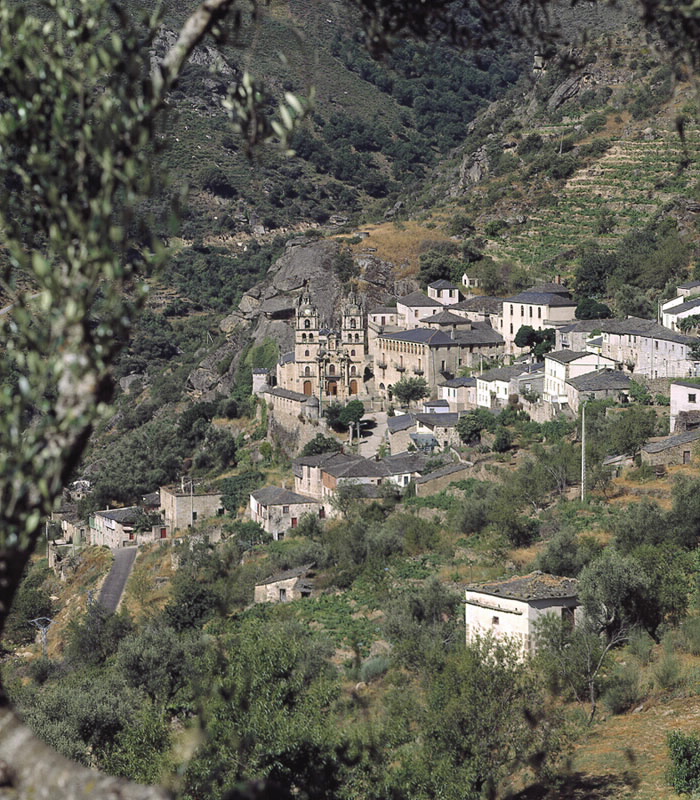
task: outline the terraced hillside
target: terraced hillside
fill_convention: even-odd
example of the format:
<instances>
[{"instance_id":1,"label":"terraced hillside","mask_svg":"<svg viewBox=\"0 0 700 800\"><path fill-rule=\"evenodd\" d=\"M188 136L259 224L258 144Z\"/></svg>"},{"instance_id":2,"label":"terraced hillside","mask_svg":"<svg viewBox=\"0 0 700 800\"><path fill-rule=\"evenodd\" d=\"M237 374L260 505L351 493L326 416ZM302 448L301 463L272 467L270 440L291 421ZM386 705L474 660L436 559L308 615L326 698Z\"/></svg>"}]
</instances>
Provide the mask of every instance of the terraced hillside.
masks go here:
<instances>
[{"instance_id":1,"label":"terraced hillside","mask_svg":"<svg viewBox=\"0 0 700 800\"><path fill-rule=\"evenodd\" d=\"M663 128L634 133L631 137L620 136L610 139L610 148L594 165L581 168L560 189L550 205L535 208L524 224L508 229L499 237L489 242L488 253L496 259L509 259L523 264L547 262L591 239L597 239L603 247L614 247L629 230L642 227L665 206L680 197L692 198L700 176L700 132L697 127L685 130L683 142L672 123L666 122ZM601 214L605 211L611 215L610 230L601 230Z\"/></svg>"}]
</instances>

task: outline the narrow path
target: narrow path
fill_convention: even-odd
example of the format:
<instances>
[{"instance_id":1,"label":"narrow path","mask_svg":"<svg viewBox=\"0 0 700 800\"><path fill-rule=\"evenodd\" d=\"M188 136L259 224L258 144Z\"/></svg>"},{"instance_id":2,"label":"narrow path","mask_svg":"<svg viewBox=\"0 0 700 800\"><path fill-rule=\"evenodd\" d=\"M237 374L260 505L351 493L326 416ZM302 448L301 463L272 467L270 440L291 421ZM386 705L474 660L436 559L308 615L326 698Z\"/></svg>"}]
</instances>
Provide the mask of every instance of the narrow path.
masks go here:
<instances>
[{"instance_id":1,"label":"narrow path","mask_svg":"<svg viewBox=\"0 0 700 800\"><path fill-rule=\"evenodd\" d=\"M126 582L132 570L138 548L135 546L113 549L114 559L112 567L103 585L98 601L103 608L112 613L116 612L122 597Z\"/></svg>"},{"instance_id":2,"label":"narrow path","mask_svg":"<svg viewBox=\"0 0 700 800\"><path fill-rule=\"evenodd\" d=\"M365 415L364 420L375 420L376 426L370 430L364 431L359 446L359 454L367 458L371 458L375 456L377 450L384 440L387 424L386 419L387 417L386 412L376 412Z\"/></svg>"}]
</instances>

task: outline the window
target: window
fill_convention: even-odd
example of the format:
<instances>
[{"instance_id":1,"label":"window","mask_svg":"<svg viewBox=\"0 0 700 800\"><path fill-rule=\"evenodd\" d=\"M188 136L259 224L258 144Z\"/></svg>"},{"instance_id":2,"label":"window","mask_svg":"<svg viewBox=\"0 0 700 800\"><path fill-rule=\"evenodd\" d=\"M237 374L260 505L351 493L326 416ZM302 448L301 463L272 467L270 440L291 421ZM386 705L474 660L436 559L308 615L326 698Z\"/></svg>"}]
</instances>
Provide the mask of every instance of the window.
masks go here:
<instances>
[{"instance_id":1,"label":"window","mask_svg":"<svg viewBox=\"0 0 700 800\"><path fill-rule=\"evenodd\" d=\"M524 310L524 306L522 305L521 304L520 312L521 316L524 316L525 314Z\"/></svg>"},{"instance_id":2,"label":"window","mask_svg":"<svg viewBox=\"0 0 700 800\"><path fill-rule=\"evenodd\" d=\"M309 336L309 342L312 342L313 340L313 334L310 333Z\"/></svg>"},{"instance_id":3,"label":"window","mask_svg":"<svg viewBox=\"0 0 700 800\"><path fill-rule=\"evenodd\" d=\"M334 375L335 373L335 365L331 364L332 365L329 365L328 371L330 375Z\"/></svg>"},{"instance_id":4,"label":"window","mask_svg":"<svg viewBox=\"0 0 700 800\"><path fill-rule=\"evenodd\" d=\"M306 376L310 376L311 374L310 367L308 366L306 366L304 371L304 375Z\"/></svg>"},{"instance_id":5,"label":"window","mask_svg":"<svg viewBox=\"0 0 700 800\"><path fill-rule=\"evenodd\" d=\"M529 315L531 319L533 316L533 308L531 305L529 308Z\"/></svg>"},{"instance_id":6,"label":"window","mask_svg":"<svg viewBox=\"0 0 700 800\"><path fill-rule=\"evenodd\" d=\"M351 349L350 354L351 356L355 356L356 354L356 353L355 349Z\"/></svg>"},{"instance_id":7,"label":"window","mask_svg":"<svg viewBox=\"0 0 700 800\"><path fill-rule=\"evenodd\" d=\"M541 319L541 311L542 311L541 307L538 307L538 319Z\"/></svg>"},{"instance_id":8,"label":"window","mask_svg":"<svg viewBox=\"0 0 700 800\"><path fill-rule=\"evenodd\" d=\"M163 539L167 538L167 528L163 527L161 528L160 529L160 538Z\"/></svg>"},{"instance_id":9,"label":"window","mask_svg":"<svg viewBox=\"0 0 700 800\"><path fill-rule=\"evenodd\" d=\"M301 339L303 343L306 342L307 338L306 334L302 332Z\"/></svg>"},{"instance_id":10,"label":"window","mask_svg":"<svg viewBox=\"0 0 700 800\"><path fill-rule=\"evenodd\" d=\"M696 394L694 393L690 394L688 394L688 402L691 403L696 403Z\"/></svg>"},{"instance_id":11,"label":"window","mask_svg":"<svg viewBox=\"0 0 700 800\"><path fill-rule=\"evenodd\" d=\"M198 512L194 511L192 513L192 522L198 521L197 520Z\"/></svg>"},{"instance_id":12,"label":"window","mask_svg":"<svg viewBox=\"0 0 700 800\"><path fill-rule=\"evenodd\" d=\"M497 616L493 616L492 619L492 625L494 626L498 626L499 624L499 617Z\"/></svg>"},{"instance_id":13,"label":"window","mask_svg":"<svg viewBox=\"0 0 700 800\"><path fill-rule=\"evenodd\" d=\"M305 357L309 357L310 356L310 352L308 349L304 351L304 355Z\"/></svg>"},{"instance_id":14,"label":"window","mask_svg":"<svg viewBox=\"0 0 700 800\"><path fill-rule=\"evenodd\" d=\"M319 510L319 519L325 519L326 515L325 514L325 509L322 505Z\"/></svg>"},{"instance_id":15,"label":"window","mask_svg":"<svg viewBox=\"0 0 700 800\"><path fill-rule=\"evenodd\" d=\"M514 313L514 306L512 305L510 305L510 314L513 315Z\"/></svg>"},{"instance_id":16,"label":"window","mask_svg":"<svg viewBox=\"0 0 700 800\"><path fill-rule=\"evenodd\" d=\"M289 505L283 505L283 506L282 510L283 514L288 514L290 510L290 509Z\"/></svg>"},{"instance_id":17,"label":"window","mask_svg":"<svg viewBox=\"0 0 700 800\"><path fill-rule=\"evenodd\" d=\"M387 319L383 316L381 318L381 324L382 326L386 324L385 320Z\"/></svg>"},{"instance_id":18,"label":"window","mask_svg":"<svg viewBox=\"0 0 700 800\"><path fill-rule=\"evenodd\" d=\"M655 349L658 350L659 342L657 341L655 341Z\"/></svg>"},{"instance_id":19,"label":"window","mask_svg":"<svg viewBox=\"0 0 700 800\"><path fill-rule=\"evenodd\" d=\"M135 535L133 531L130 531L128 537L130 541L133 541L135 537Z\"/></svg>"},{"instance_id":20,"label":"window","mask_svg":"<svg viewBox=\"0 0 700 800\"><path fill-rule=\"evenodd\" d=\"M350 326L353 330L354 329L357 327L356 321L353 317L350 322Z\"/></svg>"},{"instance_id":21,"label":"window","mask_svg":"<svg viewBox=\"0 0 700 800\"><path fill-rule=\"evenodd\" d=\"M279 591L279 600L282 602L286 601L287 597L287 592L286 588L280 588Z\"/></svg>"},{"instance_id":22,"label":"window","mask_svg":"<svg viewBox=\"0 0 700 800\"><path fill-rule=\"evenodd\" d=\"M510 323L510 334L513 334L513 325L514 324Z\"/></svg>"},{"instance_id":23,"label":"window","mask_svg":"<svg viewBox=\"0 0 700 800\"><path fill-rule=\"evenodd\" d=\"M360 340L360 338L359 334L355 334L355 342L359 342Z\"/></svg>"},{"instance_id":24,"label":"window","mask_svg":"<svg viewBox=\"0 0 700 800\"><path fill-rule=\"evenodd\" d=\"M307 330L308 329L311 327L311 322L309 319L305 319L304 322L304 326Z\"/></svg>"}]
</instances>

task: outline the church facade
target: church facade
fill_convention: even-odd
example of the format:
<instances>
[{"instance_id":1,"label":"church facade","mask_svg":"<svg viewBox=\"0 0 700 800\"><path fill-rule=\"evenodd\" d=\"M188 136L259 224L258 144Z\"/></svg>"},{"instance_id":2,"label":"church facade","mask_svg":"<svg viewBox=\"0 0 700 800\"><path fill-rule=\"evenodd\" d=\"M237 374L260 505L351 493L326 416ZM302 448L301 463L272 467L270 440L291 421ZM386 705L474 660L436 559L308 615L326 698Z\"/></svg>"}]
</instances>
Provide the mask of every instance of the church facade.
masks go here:
<instances>
[{"instance_id":1,"label":"church facade","mask_svg":"<svg viewBox=\"0 0 700 800\"><path fill-rule=\"evenodd\" d=\"M369 377L369 361L367 347L366 312L363 301L352 292L342 305L340 328L333 328L322 321L307 290L298 299L294 321L295 331L294 351L283 355L277 367L277 385L302 394L340 402L367 395L365 384Z\"/></svg>"}]
</instances>

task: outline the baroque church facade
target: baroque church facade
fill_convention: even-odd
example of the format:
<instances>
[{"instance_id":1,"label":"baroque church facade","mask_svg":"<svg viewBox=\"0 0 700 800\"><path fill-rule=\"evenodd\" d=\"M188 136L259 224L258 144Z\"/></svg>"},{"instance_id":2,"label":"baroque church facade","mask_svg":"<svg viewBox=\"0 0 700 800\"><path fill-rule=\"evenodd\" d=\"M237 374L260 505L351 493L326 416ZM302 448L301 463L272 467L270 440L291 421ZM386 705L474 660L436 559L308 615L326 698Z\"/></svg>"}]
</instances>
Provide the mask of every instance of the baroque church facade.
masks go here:
<instances>
[{"instance_id":1,"label":"baroque church facade","mask_svg":"<svg viewBox=\"0 0 700 800\"><path fill-rule=\"evenodd\" d=\"M295 336L294 351L283 355L277 367L277 385L297 393L342 402L367 394L365 384L370 374L367 341L365 302L352 291L342 305L340 326L338 330L324 323L320 318L318 310L312 302L308 290L304 290L297 302L294 324Z\"/></svg>"}]
</instances>

